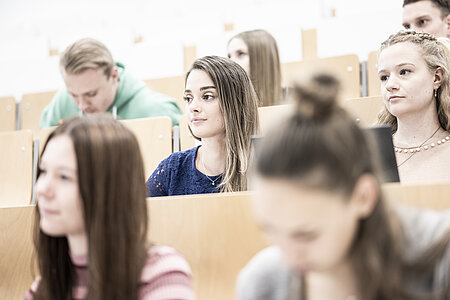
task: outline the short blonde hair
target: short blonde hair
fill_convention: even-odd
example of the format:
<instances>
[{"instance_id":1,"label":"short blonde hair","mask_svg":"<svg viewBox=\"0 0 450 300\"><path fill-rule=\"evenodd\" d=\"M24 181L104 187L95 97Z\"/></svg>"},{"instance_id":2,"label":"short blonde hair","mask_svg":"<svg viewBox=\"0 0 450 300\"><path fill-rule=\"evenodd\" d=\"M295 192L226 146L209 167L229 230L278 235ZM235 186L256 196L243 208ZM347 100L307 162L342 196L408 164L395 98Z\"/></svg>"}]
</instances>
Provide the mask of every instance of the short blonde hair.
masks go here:
<instances>
[{"instance_id":1,"label":"short blonde hair","mask_svg":"<svg viewBox=\"0 0 450 300\"><path fill-rule=\"evenodd\" d=\"M111 71L115 64L111 53L103 43L91 38L83 38L68 46L61 55L60 60L60 66L65 72L73 74L78 74L88 69L102 69L107 78L111 75Z\"/></svg>"}]
</instances>

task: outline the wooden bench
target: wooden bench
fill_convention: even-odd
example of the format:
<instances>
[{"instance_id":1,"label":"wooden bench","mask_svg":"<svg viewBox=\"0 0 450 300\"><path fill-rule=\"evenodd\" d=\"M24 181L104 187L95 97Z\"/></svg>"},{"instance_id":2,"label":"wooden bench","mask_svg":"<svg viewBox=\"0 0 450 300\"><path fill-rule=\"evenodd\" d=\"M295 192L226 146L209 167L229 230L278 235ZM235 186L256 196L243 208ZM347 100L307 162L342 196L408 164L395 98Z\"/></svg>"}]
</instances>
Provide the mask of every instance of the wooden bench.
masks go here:
<instances>
[{"instance_id":1,"label":"wooden bench","mask_svg":"<svg viewBox=\"0 0 450 300\"><path fill-rule=\"evenodd\" d=\"M21 112L20 116L21 120L21 129L30 129L33 133L34 136L37 136L40 128L39 124L40 122L41 115L46 106L50 103L53 97L56 93L56 91L48 91L50 92L32 93L28 94L24 94L21 101Z\"/></svg>"},{"instance_id":2,"label":"wooden bench","mask_svg":"<svg viewBox=\"0 0 450 300\"><path fill-rule=\"evenodd\" d=\"M377 116L380 111L383 107L384 103L381 96L375 96L373 97L363 97L346 100L343 102L343 106L350 114L354 116L355 120L360 126L365 127L371 126L377 123Z\"/></svg>"}]
</instances>

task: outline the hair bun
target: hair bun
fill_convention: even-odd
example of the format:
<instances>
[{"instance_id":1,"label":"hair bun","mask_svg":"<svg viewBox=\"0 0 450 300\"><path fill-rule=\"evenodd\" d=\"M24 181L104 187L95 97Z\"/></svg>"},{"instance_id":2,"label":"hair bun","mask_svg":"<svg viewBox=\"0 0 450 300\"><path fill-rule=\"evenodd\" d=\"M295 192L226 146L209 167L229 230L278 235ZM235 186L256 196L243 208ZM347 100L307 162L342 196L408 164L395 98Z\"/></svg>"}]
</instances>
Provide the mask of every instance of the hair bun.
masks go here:
<instances>
[{"instance_id":1,"label":"hair bun","mask_svg":"<svg viewBox=\"0 0 450 300\"><path fill-rule=\"evenodd\" d=\"M335 108L340 87L340 82L335 76L324 72L314 74L302 79L300 79L294 82L294 99L297 105L297 109L296 113L304 117L317 119L318 118L327 117Z\"/></svg>"}]
</instances>

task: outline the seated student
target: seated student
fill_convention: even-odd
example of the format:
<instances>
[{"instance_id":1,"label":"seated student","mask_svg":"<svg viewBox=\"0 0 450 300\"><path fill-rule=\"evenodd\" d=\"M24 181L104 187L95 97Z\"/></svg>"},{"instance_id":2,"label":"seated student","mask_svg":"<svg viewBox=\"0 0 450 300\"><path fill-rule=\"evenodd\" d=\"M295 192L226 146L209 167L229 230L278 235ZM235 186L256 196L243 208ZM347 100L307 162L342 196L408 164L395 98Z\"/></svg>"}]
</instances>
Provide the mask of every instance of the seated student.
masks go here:
<instances>
[{"instance_id":1,"label":"seated student","mask_svg":"<svg viewBox=\"0 0 450 300\"><path fill-rule=\"evenodd\" d=\"M40 275L26 294L24 299L149 299L193 299L190 268L184 258L172 248L165 246L149 245L147 241L148 223L143 165L137 140L131 132L110 116L98 115L92 116L76 117L63 123L49 136L40 159L38 179L36 185L37 204L34 231L35 246Z\"/></svg>"},{"instance_id":2,"label":"seated student","mask_svg":"<svg viewBox=\"0 0 450 300\"><path fill-rule=\"evenodd\" d=\"M244 69L234 62L225 58L214 56L207 56L196 60L186 76L185 99L189 127L193 136L202 142L201 145L183 152L174 153L162 161L147 181L147 189L150 196L163 196L223 192L242 191L247 189L247 173L251 149L251 135L255 134L258 127L257 96L249 79Z\"/></svg>"},{"instance_id":3,"label":"seated student","mask_svg":"<svg viewBox=\"0 0 450 300\"><path fill-rule=\"evenodd\" d=\"M242 66L250 77L260 101L258 106L268 106L281 104L282 100L281 75L280 62L276 41L271 34L264 30L253 30L239 33L230 40L228 44L228 57Z\"/></svg>"},{"instance_id":4,"label":"seated student","mask_svg":"<svg viewBox=\"0 0 450 300\"><path fill-rule=\"evenodd\" d=\"M438 37L445 37L450 38L450 0L404 0L403 5L403 25L405 29L411 29L418 32L424 32L432 34Z\"/></svg>"},{"instance_id":5,"label":"seated student","mask_svg":"<svg viewBox=\"0 0 450 300\"><path fill-rule=\"evenodd\" d=\"M274 128L258 145L255 166L255 174L252 187L255 191L253 206L257 220L274 245L257 254L241 273L238 280L237 300L308 299L420 299L449 299L431 297L431 293L448 293L450 289L450 210L442 212L421 211L404 207L392 208L383 200L369 145L362 131L345 111L337 105L337 93L340 83L332 76L320 72L303 81L297 82L293 91L297 106L296 110L281 126Z\"/></svg>"},{"instance_id":6,"label":"seated student","mask_svg":"<svg viewBox=\"0 0 450 300\"><path fill-rule=\"evenodd\" d=\"M89 114L109 112L119 119L130 119L163 116L170 116L174 125L178 124L181 111L175 101L169 97L149 90L145 84L135 78L126 71L124 65L114 61L110 52L103 44L94 39L84 38L67 47L60 57L60 64L61 72L66 88L57 93L50 104L46 107L41 116L40 123L41 128L56 126L69 117L81 114Z\"/></svg>"},{"instance_id":7,"label":"seated student","mask_svg":"<svg viewBox=\"0 0 450 300\"><path fill-rule=\"evenodd\" d=\"M378 124L391 124L400 179L401 183L410 184L444 182L450 182L450 60L449 49L431 35L426 33L418 33L411 31L394 34L382 44L379 56L378 69L385 106L379 115Z\"/></svg>"}]
</instances>

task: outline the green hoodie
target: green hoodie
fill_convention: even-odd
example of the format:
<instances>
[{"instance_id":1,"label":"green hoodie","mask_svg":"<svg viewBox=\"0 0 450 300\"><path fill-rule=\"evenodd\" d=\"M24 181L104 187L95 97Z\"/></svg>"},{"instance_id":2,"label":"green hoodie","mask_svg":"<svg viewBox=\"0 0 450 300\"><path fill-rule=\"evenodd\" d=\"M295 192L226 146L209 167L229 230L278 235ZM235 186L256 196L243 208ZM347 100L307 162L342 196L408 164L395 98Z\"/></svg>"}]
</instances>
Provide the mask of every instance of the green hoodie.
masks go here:
<instances>
[{"instance_id":1,"label":"green hoodie","mask_svg":"<svg viewBox=\"0 0 450 300\"><path fill-rule=\"evenodd\" d=\"M106 112L112 113L114 107L116 107L118 120L163 116L169 116L172 120L172 125L177 125L180 117L182 113L175 100L165 95L154 92L148 89L144 82L138 80L125 71L125 67L120 63L115 63L119 68L119 85L115 99L113 103ZM72 116L80 114L80 109L78 108L65 88L55 95L52 101L44 110L41 116L40 123L40 128L44 128L59 125L61 120L64 120Z\"/></svg>"}]
</instances>

